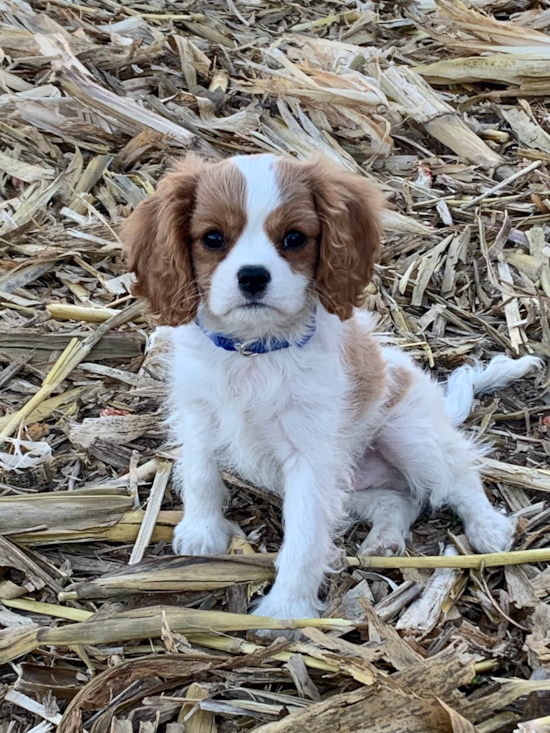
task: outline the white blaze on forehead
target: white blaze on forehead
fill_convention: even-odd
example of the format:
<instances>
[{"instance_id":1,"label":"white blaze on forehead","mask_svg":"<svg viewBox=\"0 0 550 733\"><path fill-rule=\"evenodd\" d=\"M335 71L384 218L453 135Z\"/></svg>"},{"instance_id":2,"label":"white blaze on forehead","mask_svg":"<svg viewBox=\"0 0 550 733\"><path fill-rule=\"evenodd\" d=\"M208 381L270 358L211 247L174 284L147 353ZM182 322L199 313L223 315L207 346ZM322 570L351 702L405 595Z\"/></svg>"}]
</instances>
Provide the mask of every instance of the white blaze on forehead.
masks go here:
<instances>
[{"instance_id":1,"label":"white blaze on forehead","mask_svg":"<svg viewBox=\"0 0 550 733\"><path fill-rule=\"evenodd\" d=\"M261 230L268 215L282 203L280 190L276 175L277 159L272 154L263 154L256 156L237 156L232 159L232 163L238 168L245 178L246 182L246 205L247 225L241 238L246 239L247 231L257 233L259 228Z\"/></svg>"}]
</instances>

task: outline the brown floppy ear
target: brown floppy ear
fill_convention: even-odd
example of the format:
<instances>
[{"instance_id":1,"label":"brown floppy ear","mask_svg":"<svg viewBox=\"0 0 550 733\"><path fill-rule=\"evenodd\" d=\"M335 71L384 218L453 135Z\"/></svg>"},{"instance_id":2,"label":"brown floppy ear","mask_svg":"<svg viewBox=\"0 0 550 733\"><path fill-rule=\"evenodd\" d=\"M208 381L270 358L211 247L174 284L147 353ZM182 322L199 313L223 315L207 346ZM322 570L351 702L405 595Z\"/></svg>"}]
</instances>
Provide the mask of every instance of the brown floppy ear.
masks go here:
<instances>
[{"instance_id":1,"label":"brown floppy ear","mask_svg":"<svg viewBox=\"0 0 550 733\"><path fill-rule=\"evenodd\" d=\"M373 275L375 262L380 252L381 227L381 214L384 204L382 195L374 185L360 176L346 172L336 164L326 159L318 158L309 163L313 186L314 201L321 223L320 253L315 275L319 298L326 310L344 320L352 316L354 307L361 306L365 298L365 290Z\"/></svg>"},{"instance_id":2,"label":"brown floppy ear","mask_svg":"<svg viewBox=\"0 0 550 733\"><path fill-rule=\"evenodd\" d=\"M157 317L160 324L173 326L186 324L195 319L199 302L199 295L193 271L189 246L190 222L194 205L196 187L200 173L206 166L197 156L191 155L178 164L159 182L156 192L146 200L140 203L123 225L121 232L128 269L137 277L132 293L145 299L151 312Z\"/></svg>"}]
</instances>

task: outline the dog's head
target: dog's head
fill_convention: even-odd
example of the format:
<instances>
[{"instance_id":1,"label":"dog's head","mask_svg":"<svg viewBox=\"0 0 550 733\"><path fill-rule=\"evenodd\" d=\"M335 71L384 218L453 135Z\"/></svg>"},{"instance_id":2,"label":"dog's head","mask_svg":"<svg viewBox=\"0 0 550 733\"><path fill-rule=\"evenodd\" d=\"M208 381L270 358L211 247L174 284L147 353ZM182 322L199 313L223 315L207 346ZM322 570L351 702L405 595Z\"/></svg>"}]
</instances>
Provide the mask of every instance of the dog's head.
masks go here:
<instances>
[{"instance_id":1,"label":"dog's head","mask_svg":"<svg viewBox=\"0 0 550 733\"><path fill-rule=\"evenodd\" d=\"M342 320L349 318L364 296L380 246L380 213L382 206L381 195L365 178L342 171L336 164L320 157L302 163L266 154L236 157L210 165L191 154L162 179L155 194L140 204L124 225L122 236L125 243L129 269L136 274L135 294L144 297L161 324L182 325L194 320L200 302L228 331L245 329L264 331L294 322L317 301Z\"/></svg>"}]
</instances>

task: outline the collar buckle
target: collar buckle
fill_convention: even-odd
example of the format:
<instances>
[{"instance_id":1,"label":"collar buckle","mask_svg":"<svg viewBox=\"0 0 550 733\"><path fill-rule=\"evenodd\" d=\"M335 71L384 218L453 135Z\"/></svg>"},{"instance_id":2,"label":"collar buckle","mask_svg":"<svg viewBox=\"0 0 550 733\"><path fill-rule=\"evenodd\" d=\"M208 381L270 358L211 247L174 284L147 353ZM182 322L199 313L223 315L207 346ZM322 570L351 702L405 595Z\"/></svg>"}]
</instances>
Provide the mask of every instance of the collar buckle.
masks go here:
<instances>
[{"instance_id":1,"label":"collar buckle","mask_svg":"<svg viewBox=\"0 0 550 733\"><path fill-rule=\"evenodd\" d=\"M250 346L256 343L254 340L249 340L241 343L237 342L234 344L237 352L242 356L249 357L253 356L257 356L259 352L250 350Z\"/></svg>"}]
</instances>

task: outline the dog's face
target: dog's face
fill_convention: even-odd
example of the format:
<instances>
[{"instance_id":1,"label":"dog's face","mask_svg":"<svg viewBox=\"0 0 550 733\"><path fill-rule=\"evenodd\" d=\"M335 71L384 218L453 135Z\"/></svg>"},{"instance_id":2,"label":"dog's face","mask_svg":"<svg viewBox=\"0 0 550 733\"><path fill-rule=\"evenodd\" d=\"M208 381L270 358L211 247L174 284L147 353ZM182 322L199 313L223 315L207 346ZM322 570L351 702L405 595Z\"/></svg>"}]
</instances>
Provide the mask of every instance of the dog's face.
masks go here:
<instances>
[{"instance_id":1,"label":"dog's face","mask_svg":"<svg viewBox=\"0 0 550 733\"><path fill-rule=\"evenodd\" d=\"M191 154L161 181L155 194L137 208L123 228L129 267L136 275L135 293L144 297L161 323L178 326L194 320L200 301L227 331L249 329L253 334L283 327L310 309L317 298L328 311L344 319L350 317L354 306L359 305L372 274L374 261L379 249L381 204L379 194L365 179L341 171L336 165L320 158L302 163L269 155L239 156L217 164L206 164Z\"/></svg>"}]
</instances>

